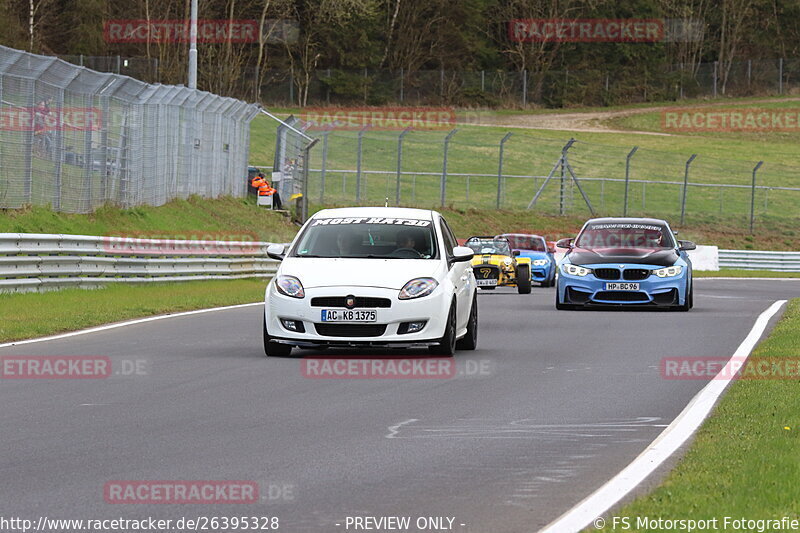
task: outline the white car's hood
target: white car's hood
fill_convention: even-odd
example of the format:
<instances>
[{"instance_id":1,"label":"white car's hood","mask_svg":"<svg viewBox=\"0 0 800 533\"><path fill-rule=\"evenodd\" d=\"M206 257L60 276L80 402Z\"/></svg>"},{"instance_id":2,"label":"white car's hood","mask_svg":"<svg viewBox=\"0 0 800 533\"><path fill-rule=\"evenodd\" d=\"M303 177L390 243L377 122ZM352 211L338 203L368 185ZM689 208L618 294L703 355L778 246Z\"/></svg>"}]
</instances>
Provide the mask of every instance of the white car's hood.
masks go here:
<instances>
[{"instance_id":1,"label":"white car's hood","mask_svg":"<svg viewBox=\"0 0 800 533\"><path fill-rule=\"evenodd\" d=\"M410 280L421 277L431 277L440 281L444 268L442 260L408 259L296 258L287 258L281 263L279 274L296 276L306 289L318 287L347 286L379 287L399 290Z\"/></svg>"}]
</instances>

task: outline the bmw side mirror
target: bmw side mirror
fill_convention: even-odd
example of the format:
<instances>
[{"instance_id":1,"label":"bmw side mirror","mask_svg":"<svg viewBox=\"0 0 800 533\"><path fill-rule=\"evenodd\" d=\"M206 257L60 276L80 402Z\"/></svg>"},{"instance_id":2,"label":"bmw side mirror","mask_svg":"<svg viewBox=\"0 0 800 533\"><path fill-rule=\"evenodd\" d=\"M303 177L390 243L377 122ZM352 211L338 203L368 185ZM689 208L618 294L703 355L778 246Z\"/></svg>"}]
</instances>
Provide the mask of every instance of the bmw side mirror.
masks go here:
<instances>
[{"instance_id":1,"label":"bmw side mirror","mask_svg":"<svg viewBox=\"0 0 800 533\"><path fill-rule=\"evenodd\" d=\"M684 241L680 240L678 241L679 245L679 250L686 251L695 250L697 245L693 242L689 241Z\"/></svg>"},{"instance_id":2,"label":"bmw side mirror","mask_svg":"<svg viewBox=\"0 0 800 533\"><path fill-rule=\"evenodd\" d=\"M464 262L471 261L474 256L474 252L471 248L463 246L458 246L453 248L453 256L450 260L451 263Z\"/></svg>"},{"instance_id":3,"label":"bmw side mirror","mask_svg":"<svg viewBox=\"0 0 800 533\"><path fill-rule=\"evenodd\" d=\"M571 238L564 238L556 242L556 247L558 248L567 249L571 249L573 246L573 239Z\"/></svg>"},{"instance_id":4,"label":"bmw side mirror","mask_svg":"<svg viewBox=\"0 0 800 533\"><path fill-rule=\"evenodd\" d=\"M513 250L513 256L520 256L521 252L520 250Z\"/></svg>"},{"instance_id":5,"label":"bmw side mirror","mask_svg":"<svg viewBox=\"0 0 800 533\"><path fill-rule=\"evenodd\" d=\"M269 258L279 261L283 260L285 256L285 244L270 244L267 249L267 254Z\"/></svg>"}]
</instances>

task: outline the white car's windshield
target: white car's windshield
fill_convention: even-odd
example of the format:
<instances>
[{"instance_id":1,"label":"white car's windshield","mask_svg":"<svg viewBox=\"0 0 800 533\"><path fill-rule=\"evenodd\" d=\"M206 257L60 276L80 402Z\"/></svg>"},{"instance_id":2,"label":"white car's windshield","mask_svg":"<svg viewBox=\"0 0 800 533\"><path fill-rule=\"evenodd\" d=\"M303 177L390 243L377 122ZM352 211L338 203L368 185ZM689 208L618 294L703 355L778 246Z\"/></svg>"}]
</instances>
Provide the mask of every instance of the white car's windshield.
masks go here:
<instances>
[{"instance_id":1,"label":"white car's windshield","mask_svg":"<svg viewBox=\"0 0 800 533\"><path fill-rule=\"evenodd\" d=\"M403 219L364 217L352 217L350 218L321 218L313 220L303 233L291 255L295 257L340 258L418 259L431 259L437 256L436 240L430 220Z\"/></svg>"},{"instance_id":2,"label":"white car's windshield","mask_svg":"<svg viewBox=\"0 0 800 533\"><path fill-rule=\"evenodd\" d=\"M650 249L673 248L675 244L669 231L664 227L657 225L637 223L600 223L587 226L581 233L577 240L577 247L587 249L624 248L645 248Z\"/></svg>"}]
</instances>

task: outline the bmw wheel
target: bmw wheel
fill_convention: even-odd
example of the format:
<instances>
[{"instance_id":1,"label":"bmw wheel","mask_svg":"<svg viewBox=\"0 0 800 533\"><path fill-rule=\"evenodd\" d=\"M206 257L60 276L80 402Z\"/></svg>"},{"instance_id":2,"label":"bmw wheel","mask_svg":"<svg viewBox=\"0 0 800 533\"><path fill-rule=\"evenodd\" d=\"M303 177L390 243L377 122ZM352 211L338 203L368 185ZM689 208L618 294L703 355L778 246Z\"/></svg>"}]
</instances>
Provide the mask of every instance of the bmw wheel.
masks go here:
<instances>
[{"instance_id":1,"label":"bmw wheel","mask_svg":"<svg viewBox=\"0 0 800 533\"><path fill-rule=\"evenodd\" d=\"M677 310L683 312L688 312L692 308L693 304L693 294L692 296L693 289L692 285L687 279L687 286L684 297L684 303L676 307Z\"/></svg>"},{"instance_id":2,"label":"bmw wheel","mask_svg":"<svg viewBox=\"0 0 800 533\"><path fill-rule=\"evenodd\" d=\"M555 299L555 306L557 310L570 310L575 309L573 305L561 303L559 299L559 290L556 284Z\"/></svg>"}]
</instances>

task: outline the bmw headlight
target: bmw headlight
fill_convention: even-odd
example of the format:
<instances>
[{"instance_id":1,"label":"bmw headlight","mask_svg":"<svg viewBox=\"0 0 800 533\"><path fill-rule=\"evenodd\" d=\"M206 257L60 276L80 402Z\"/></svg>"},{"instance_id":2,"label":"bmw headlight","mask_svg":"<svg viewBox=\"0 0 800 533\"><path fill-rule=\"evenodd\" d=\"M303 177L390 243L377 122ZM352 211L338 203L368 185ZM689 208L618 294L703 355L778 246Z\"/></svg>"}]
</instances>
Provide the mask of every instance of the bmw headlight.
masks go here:
<instances>
[{"instance_id":1,"label":"bmw headlight","mask_svg":"<svg viewBox=\"0 0 800 533\"><path fill-rule=\"evenodd\" d=\"M277 277L275 284L278 292L284 295L295 298L305 298L304 289L299 279L293 276L282 275Z\"/></svg>"},{"instance_id":2,"label":"bmw headlight","mask_svg":"<svg viewBox=\"0 0 800 533\"><path fill-rule=\"evenodd\" d=\"M400 292L399 299L404 300L418 298L426 296L432 293L438 285L438 282L432 278L416 278L406 283Z\"/></svg>"},{"instance_id":3,"label":"bmw headlight","mask_svg":"<svg viewBox=\"0 0 800 533\"><path fill-rule=\"evenodd\" d=\"M549 261L546 259L538 259L533 261L533 265L536 266L543 266L547 265Z\"/></svg>"},{"instance_id":4,"label":"bmw headlight","mask_svg":"<svg viewBox=\"0 0 800 533\"><path fill-rule=\"evenodd\" d=\"M680 275L682 271L682 266L672 266L663 268L652 271L658 277L663 278L668 277L672 277Z\"/></svg>"},{"instance_id":5,"label":"bmw headlight","mask_svg":"<svg viewBox=\"0 0 800 533\"><path fill-rule=\"evenodd\" d=\"M591 270L580 266L567 263L562 266L562 269L566 275L567 274L581 277L586 276L591 273Z\"/></svg>"}]
</instances>

